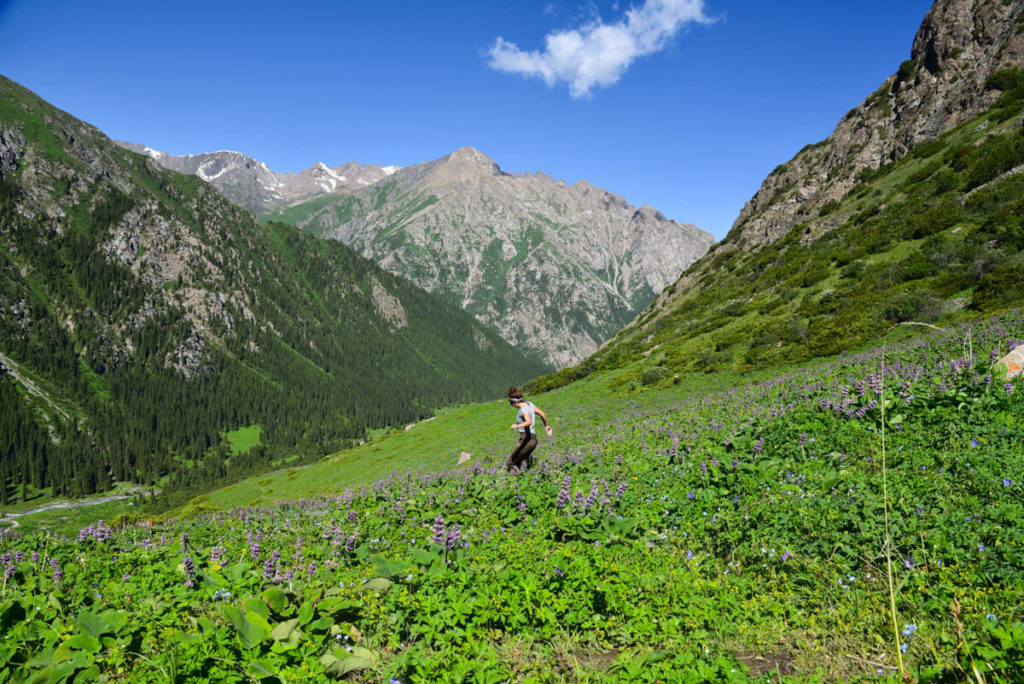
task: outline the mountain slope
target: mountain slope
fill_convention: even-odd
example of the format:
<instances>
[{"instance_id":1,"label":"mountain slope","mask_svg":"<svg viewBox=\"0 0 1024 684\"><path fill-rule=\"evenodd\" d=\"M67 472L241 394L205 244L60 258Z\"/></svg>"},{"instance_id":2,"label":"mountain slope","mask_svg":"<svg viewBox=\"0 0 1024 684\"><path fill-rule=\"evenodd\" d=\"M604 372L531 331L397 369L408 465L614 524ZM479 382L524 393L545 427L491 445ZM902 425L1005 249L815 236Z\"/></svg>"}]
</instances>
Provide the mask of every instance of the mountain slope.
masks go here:
<instances>
[{"instance_id":1,"label":"mountain slope","mask_svg":"<svg viewBox=\"0 0 1024 684\"><path fill-rule=\"evenodd\" d=\"M399 168L394 166L361 165L353 161L339 166L329 167L320 161L298 174L274 172L266 164L239 152L221 151L181 156L170 155L137 143L114 141L120 146L150 157L167 169L198 176L218 189L227 199L257 215L265 213L280 206L313 198L329 193L346 194L383 180Z\"/></svg>"},{"instance_id":2,"label":"mountain slope","mask_svg":"<svg viewBox=\"0 0 1024 684\"><path fill-rule=\"evenodd\" d=\"M581 366L540 381L541 388L558 384L598 369L633 365L635 381L657 382L680 370L728 366L741 369L833 353L864 343L898 324L910 321L936 323L968 313L996 310L1023 295L1024 202L1024 136L1021 125L1024 97L1024 2L938 1L928 13L914 43L911 59L840 123L831 138L806 148L773 172L743 210L729 235L691 268L630 325Z\"/></svg>"},{"instance_id":3,"label":"mountain slope","mask_svg":"<svg viewBox=\"0 0 1024 684\"><path fill-rule=\"evenodd\" d=\"M0 392L0 424L13 441L0 441L0 483L52 487L60 493L84 493L105 487L111 479L150 482L174 473L178 488L245 471L296 451L315 455L361 437L367 428L416 420L445 404L489 397L542 370L469 315L385 271L338 242L317 240L283 224L261 225L198 178L164 170L152 160L117 147L94 128L58 110L8 79L0 79ZM254 424L262 426L263 446L225 461L224 431Z\"/></svg>"},{"instance_id":4,"label":"mountain slope","mask_svg":"<svg viewBox=\"0 0 1024 684\"><path fill-rule=\"evenodd\" d=\"M578 362L623 325L714 242L712 236L694 226L670 221L652 207L633 208L624 199L581 180L571 186L542 174L515 175L503 172L495 162L473 148L463 148L441 159L400 170L386 180L349 196L325 204L322 198L268 214L265 219L291 220L307 232L343 241L392 272L404 276L460 306L500 332L504 338L556 367Z\"/></svg>"}]
</instances>

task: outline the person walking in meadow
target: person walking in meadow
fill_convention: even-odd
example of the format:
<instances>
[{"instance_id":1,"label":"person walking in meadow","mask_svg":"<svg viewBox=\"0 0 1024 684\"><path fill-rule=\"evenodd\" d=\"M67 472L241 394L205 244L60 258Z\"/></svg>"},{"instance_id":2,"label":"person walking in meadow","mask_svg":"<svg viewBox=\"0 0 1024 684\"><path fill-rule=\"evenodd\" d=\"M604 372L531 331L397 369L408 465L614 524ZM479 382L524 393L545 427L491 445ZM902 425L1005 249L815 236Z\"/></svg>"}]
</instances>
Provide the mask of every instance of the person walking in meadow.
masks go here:
<instances>
[{"instance_id":1,"label":"person walking in meadow","mask_svg":"<svg viewBox=\"0 0 1024 684\"><path fill-rule=\"evenodd\" d=\"M518 430L520 437L518 444L507 459L506 467L510 471L514 469L525 469L531 467L533 463L532 454L537 444L536 429L536 417L540 416L544 423L546 434L550 436L554 433L545 413L531 402L525 400L521 391L514 386L509 389L508 398L510 404L518 409L516 420L511 426L511 430Z\"/></svg>"}]
</instances>

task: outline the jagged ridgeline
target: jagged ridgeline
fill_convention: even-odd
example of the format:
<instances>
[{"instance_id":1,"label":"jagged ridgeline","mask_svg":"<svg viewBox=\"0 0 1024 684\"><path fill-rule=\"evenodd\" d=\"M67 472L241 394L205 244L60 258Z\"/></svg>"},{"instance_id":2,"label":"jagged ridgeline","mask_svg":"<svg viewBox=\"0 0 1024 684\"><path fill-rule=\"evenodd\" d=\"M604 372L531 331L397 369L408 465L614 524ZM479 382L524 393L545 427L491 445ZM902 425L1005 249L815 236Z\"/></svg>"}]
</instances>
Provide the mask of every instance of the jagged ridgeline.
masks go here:
<instances>
[{"instance_id":1,"label":"jagged ridgeline","mask_svg":"<svg viewBox=\"0 0 1024 684\"><path fill-rule=\"evenodd\" d=\"M1019 305L1024 293L1024 70L1024 1L938 0L925 18L908 60L858 107L850 111L827 140L808 146L772 173L741 213L729 235L661 294L635 321L583 364L538 381L539 388L552 387L599 369L633 366L623 381L654 384L669 381L677 371L723 368L746 369L832 354L861 345L903 322L942 323L957 318Z\"/></svg>"},{"instance_id":2,"label":"jagged ridgeline","mask_svg":"<svg viewBox=\"0 0 1024 684\"><path fill-rule=\"evenodd\" d=\"M52 488L56 493L81 494L103 489L116 479L150 483L170 475L165 489L178 490L249 472L288 455L316 456L362 437L367 429L417 420L446 404L488 398L545 370L465 313L376 266L339 242L319 240L284 224L261 225L198 178L168 171L144 156L116 147L98 130L53 107L18 85L0 76L0 484L6 501L17 487ZM229 453L224 436L227 431L259 425L261 444L244 453Z\"/></svg>"}]
</instances>

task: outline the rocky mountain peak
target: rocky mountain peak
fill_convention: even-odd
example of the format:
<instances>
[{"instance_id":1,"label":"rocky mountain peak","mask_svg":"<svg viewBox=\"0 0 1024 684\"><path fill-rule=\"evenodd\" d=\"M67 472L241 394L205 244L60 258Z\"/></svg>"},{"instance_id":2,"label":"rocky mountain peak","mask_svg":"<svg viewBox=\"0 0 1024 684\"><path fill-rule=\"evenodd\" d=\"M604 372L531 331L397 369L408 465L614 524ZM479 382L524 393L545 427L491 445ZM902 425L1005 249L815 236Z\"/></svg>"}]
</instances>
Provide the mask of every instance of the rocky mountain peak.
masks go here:
<instances>
[{"instance_id":1,"label":"rocky mountain peak","mask_svg":"<svg viewBox=\"0 0 1024 684\"><path fill-rule=\"evenodd\" d=\"M301 228L321 236L341 240L393 272L403 274L426 289L438 293L496 329L507 340L558 368L579 361L614 333L712 244L712 236L694 226L669 221L653 207L634 208L623 198L582 179L571 185L544 174L508 174L489 157L472 147L463 147L440 159L400 170L386 181L386 193L371 187L344 199L344 210L318 202L307 204L309 213L296 222ZM303 204L289 208L289 220L295 220Z\"/></svg>"}]
</instances>

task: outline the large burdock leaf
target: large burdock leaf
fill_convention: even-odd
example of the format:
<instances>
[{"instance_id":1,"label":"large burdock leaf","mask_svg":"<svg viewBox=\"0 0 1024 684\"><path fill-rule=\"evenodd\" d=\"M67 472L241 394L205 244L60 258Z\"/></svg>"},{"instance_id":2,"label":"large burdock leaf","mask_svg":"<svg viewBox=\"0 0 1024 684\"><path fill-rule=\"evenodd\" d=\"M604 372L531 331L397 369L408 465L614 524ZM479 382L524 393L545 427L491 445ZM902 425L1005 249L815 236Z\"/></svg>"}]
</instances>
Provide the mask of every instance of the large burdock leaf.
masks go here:
<instances>
[{"instance_id":1,"label":"large burdock leaf","mask_svg":"<svg viewBox=\"0 0 1024 684\"><path fill-rule=\"evenodd\" d=\"M264 617L254 612L245 612L233 606L222 606L222 614L236 629L241 643L247 648L251 648L267 638L271 632L271 628Z\"/></svg>"},{"instance_id":2,"label":"large burdock leaf","mask_svg":"<svg viewBox=\"0 0 1024 684\"><path fill-rule=\"evenodd\" d=\"M333 678L339 679L351 673L372 667L376 661L376 654L362 647L356 646L350 652L337 648L321 657L319 662L325 667L325 673Z\"/></svg>"}]
</instances>

